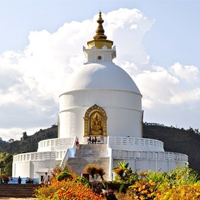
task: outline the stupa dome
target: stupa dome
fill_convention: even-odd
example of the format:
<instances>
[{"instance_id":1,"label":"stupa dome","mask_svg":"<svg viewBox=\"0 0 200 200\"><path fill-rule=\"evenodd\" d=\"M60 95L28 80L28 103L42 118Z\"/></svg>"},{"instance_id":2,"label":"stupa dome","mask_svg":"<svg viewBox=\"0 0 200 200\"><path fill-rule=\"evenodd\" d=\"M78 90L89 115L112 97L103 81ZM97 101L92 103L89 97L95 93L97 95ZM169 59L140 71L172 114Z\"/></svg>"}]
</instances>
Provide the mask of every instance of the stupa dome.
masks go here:
<instances>
[{"instance_id":1,"label":"stupa dome","mask_svg":"<svg viewBox=\"0 0 200 200\"><path fill-rule=\"evenodd\" d=\"M89 90L96 89L94 90L100 89L117 90L130 91L135 93L140 94L140 92L138 88L132 79L123 69L111 62L104 62L100 63L88 63L80 67L80 68L69 80L69 82L67 87L67 91L80 90Z\"/></svg>"}]
</instances>

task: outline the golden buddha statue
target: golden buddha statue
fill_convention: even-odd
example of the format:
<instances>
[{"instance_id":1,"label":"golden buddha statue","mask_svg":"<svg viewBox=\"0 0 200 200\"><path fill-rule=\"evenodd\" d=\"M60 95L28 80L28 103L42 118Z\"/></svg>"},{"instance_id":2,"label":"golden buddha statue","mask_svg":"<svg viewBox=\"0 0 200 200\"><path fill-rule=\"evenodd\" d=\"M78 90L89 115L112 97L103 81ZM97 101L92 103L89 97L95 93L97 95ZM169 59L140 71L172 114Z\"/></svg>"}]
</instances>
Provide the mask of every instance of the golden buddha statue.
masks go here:
<instances>
[{"instance_id":1,"label":"golden buddha statue","mask_svg":"<svg viewBox=\"0 0 200 200\"><path fill-rule=\"evenodd\" d=\"M92 115L90 119L91 121L91 134L94 135L102 135L102 127L101 123L102 119L101 115L97 112L96 112L93 114Z\"/></svg>"}]
</instances>

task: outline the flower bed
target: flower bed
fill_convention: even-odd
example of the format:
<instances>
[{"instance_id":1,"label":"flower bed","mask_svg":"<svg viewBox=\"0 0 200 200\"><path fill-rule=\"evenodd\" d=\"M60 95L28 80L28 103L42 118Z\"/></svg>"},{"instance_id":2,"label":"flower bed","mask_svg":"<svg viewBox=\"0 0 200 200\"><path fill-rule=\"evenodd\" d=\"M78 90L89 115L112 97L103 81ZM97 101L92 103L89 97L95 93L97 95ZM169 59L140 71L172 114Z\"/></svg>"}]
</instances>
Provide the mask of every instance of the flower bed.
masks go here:
<instances>
[{"instance_id":1,"label":"flower bed","mask_svg":"<svg viewBox=\"0 0 200 200\"><path fill-rule=\"evenodd\" d=\"M101 200L105 199L120 200L136 200L134 199L143 200L173 200L177 199L186 200L193 200L200 199L200 182L197 173L185 165L182 169L178 167L174 170L172 170L168 173L164 172L151 172L151 170L143 171L138 173L136 172L131 172L131 170L123 168L123 172L124 171L128 173L120 173L116 176L116 180L112 181L107 181L103 180L100 182L96 182L90 183L87 179L83 177L75 176L72 171L65 169L69 173L71 173L70 179L66 180L66 178L59 181L58 177L60 173L66 174L61 170L57 170L58 173L54 177L50 185L42 186L36 190L36 197L39 199L66 200L64 199L77 200ZM92 169L96 167L93 166L89 166L88 169ZM125 164L124 167L128 167ZM115 169L115 171L121 171Z\"/></svg>"}]
</instances>

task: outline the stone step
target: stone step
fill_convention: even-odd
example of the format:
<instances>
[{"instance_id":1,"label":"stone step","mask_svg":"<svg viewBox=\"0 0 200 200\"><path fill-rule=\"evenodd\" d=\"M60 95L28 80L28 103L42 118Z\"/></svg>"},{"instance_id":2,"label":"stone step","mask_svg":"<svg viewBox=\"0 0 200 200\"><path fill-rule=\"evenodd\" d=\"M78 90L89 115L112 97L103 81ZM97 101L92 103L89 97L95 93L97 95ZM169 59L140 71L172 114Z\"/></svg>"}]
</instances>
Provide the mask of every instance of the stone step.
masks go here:
<instances>
[{"instance_id":1,"label":"stone step","mask_svg":"<svg viewBox=\"0 0 200 200\"><path fill-rule=\"evenodd\" d=\"M68 161L69 166L73 167L72 168L72 171L79 175L81 175L82 174L85 167L89 164L93 164L98 167L100 166L104 168L106 174L104 175L104 179L108 179L109 177L109 164L110 158L108 157L106 157L107 151L107 144L80 144L79 149L80 150L76 150L76 153L74 158L69 158Z\"/></svg>"},{"instance_id":2,"label":"stone step","mask_svg":"<svg viewBox=\"0 0 200 200\"><path fill-rule=\"evenodd\" d=\"M77 157L73 158L69 158L68 161L70 167L72 167L72 171L79 175L81 175L82 174L85 167L89 164L93 164L98 167L100 166L104 168L105 172L104 179L107 180L109 179L109 164L110 158L108 157L80 157L76 158Z\"/></svg>"},{"instance_id":3,"label":"stone step","mask_svg":"<svg viewBox=\"0 0 200 200\"><path fill-rule=\"evenodd\" d=\"M76 151L76 153L75 157L94 157L92 156L97 157L105 157L107 152L107 145L105 144L80 144L79 148L80 149Z\"/></svg>"},{"instance_id":4,"label":"stone step","mask_svg":"<svg viewBox=\"0 0 200 200\"><path fill-rule=\"evenodd\" d=\"M18 198L22 197L20 198L33 197L34 195L34 193L35 189L40 185L32 184L19 184L21 185L17 184L0 184L0 197L14 197Z\"/></svg>"}]
</instances>

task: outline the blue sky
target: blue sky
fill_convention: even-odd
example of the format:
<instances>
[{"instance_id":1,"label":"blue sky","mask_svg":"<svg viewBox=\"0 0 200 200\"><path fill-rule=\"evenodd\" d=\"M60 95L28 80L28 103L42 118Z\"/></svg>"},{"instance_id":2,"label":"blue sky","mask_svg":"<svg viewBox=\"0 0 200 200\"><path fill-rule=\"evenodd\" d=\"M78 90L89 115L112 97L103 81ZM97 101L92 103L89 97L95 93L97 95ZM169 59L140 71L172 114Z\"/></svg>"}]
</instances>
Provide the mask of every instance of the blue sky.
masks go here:
<instances>
[{"instance_id":1,"label":"blue sky","mask_svg":"<svg viewBox=\"0 0 200 200\"><path fill-rule=\"evenodd\" d=\"M6 140L11 138L19 139L24 130L31 134L38 129L48 127L56 123L58 111L58 96L61 89L56 88L64 84L64 79L51 90L44 87L49 84L50 77L56 73L56 67L50 66L53 61L55 66L59 65L60 75L64 71L69 76L76 68L75 64L80 64L83 60L81 50L95 30L85 27L85 32L89 31L87 36L76 33L76 28L93 21L100 9L105 15L108 22L113 12L123 8L130 10L131 19L127 18L123 20L131 20L135 16L131 10L137 9L141 17L136 23L139 28L134 32L130 32L130 37L125 38L125 29L118 29L116 35L107 27L105 19L105 30L110 39L116 44L118 60L115 61L131 75L143 94L143 107L145 115L144 120L150 122L156 122L179 127L199 129L200 89L200 32L199 27L200 11L200 1L162 1L106 0L97 1L89 0L49 1L41 0L0 0L0 99L0 137ZM70 49L61 45L64 43L63 34L67 34L66 43L71 45L70 37L73 37L74 33L78 34L76 39L81 43L74 43ZM55 50L59 54L64 51L68 52L62 58L49 61L48 58ZM35 66L29 55L42 51L34 58ZM53 42L54 47L45 47L45 43ZM115 12L111 19L118 19ZM52 77L56 80L62 80L62 76L58 78ZM129 44L135 46L124 49ZM49 70L43 66L49 64ZM28 105L22 104L23 99ZM124 26L129 22L123 21ZM43 71L43 77L39 76Z\"/></svg>"},{"instance_id":2,"label":"blue sky","mask_svg":"<svg viewBox=\"0 0 200 200\"><path fill-rule=\"evenodd\" d=\"M151 59L152 63L165 63L167 66L181 59L186 64L200 64L198 57L200 53L199 27L198 25L200 5L200 1L178 1L170 0L164 1L160 0L154 1L149 0L145 1L123 0L107 0L98 1L86 0L84 2L80 0L59 1L45 0L20 1L16 0L0 0L0 6L1 10L0 15L0 25L1 29L0 38L0 52L8 50L23 50L25 46L29 43L28 38L29 32L35 30L39 31L45 29L52 33L65 23L72 21L82 21L92 17L100 10L104 13L121 8L136 8L142 11L149 19L156 19L156 22L150 32L146 33L143 43L147 51L151 53Z\"/></svg>"}]
</instances>

